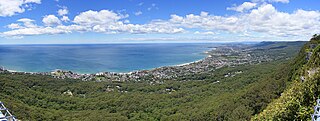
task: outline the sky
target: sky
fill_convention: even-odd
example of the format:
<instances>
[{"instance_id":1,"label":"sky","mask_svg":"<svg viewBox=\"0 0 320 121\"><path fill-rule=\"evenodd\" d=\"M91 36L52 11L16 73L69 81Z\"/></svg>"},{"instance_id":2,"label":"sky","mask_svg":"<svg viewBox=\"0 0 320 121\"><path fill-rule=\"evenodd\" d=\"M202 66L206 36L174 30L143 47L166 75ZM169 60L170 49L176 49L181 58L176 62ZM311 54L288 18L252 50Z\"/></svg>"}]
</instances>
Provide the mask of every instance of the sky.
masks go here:
<instances>
[{"instance_id":1,"label":"sky","mask_svg":"<svg viewBox=\"0 0 320 121\"><path fill-rule=\"evenodd\" d=\"M223 42L280 41L307 41L311 36L320 32L320 0L144 0L43 0L0 0L0 44L70 44L93 43L145 43L164 42L168 43L173 42Z\"/></svg>"}]
</instances>

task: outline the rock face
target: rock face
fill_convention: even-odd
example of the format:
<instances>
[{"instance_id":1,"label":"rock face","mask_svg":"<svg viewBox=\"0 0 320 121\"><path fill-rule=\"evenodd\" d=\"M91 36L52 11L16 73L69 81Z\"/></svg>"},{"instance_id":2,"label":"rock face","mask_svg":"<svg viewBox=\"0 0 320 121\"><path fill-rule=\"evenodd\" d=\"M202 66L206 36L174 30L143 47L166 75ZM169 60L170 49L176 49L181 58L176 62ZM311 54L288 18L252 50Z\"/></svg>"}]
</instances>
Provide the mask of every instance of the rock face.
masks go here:
<instances>
[{"instance_id":1,"label":"rock face","mask_svg":"<svg viewBox=\"0 0 320 121\"><path fill-rule=\"evenodd\" d=\"M72 96L73 96L73 93L69 90L65 91L67 92L63 92L63 95Z\"/></svg>"},{"instance_id":2,"label":"rock face","mask_svg":"<svg viewBox=\"0 0 320 121\"><path fill-rule=\"evenodd\" d=\"M314 73L315 74L318 72L319 68L315 68L311 69L306 72L308 72L308 76L310 79L313 75L314 77Z\"/></svg>"},{"instance_id":3,"label":"rock face","mask_svg":"<svg viewBox=\"0 0 320 121\"><path fill-rule=\"evenodd\" d=\"M308 61L312 55L312 52L307 52L306 60Z\"/></svg>"}]
</instances>

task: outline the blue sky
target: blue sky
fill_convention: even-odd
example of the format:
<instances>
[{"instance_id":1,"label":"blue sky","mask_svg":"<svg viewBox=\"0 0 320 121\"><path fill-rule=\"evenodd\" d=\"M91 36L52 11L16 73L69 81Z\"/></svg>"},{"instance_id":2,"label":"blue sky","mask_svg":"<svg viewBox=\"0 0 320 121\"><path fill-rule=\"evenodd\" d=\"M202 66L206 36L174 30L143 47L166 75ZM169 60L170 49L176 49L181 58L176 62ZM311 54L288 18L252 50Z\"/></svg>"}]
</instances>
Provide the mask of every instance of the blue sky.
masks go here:
<instances>
[{"instance_id":1,"label":"blue sky","mask_svg":"<svg viewBox=\"0 0 320 121\"><path fill-rule=\"evenodd\" d=\"M187 0L148 0L146 1L140 0L42 0L0 0L0 44L54 44L101 43L170 42L214 42L245 41L290 41L307 40L314 34L319 32L320 21L319 0L278 0Z\"/></svg>"}]
</instances>

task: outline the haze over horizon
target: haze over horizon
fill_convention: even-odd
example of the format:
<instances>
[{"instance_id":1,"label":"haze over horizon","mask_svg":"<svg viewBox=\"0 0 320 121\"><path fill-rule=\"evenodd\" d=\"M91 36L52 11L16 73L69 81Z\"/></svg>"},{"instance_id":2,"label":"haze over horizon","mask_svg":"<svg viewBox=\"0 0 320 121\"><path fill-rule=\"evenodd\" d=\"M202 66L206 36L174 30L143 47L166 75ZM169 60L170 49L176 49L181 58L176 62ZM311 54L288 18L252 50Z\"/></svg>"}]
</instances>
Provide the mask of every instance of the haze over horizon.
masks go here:
<instances>
[{"instance_id":1,"label":"haze over horizon","mask_svg":"<svg viewBox=\"0 0 320 121\"><path fill-rule=\"evenodd\" d=\"M154 0L147 1L135 0L112 0L108 1L98 0L93 0L89 2L81 0L0 0L0 44L70 44L93 43L149 43L162 42L166 43L175 42L229 42L258 41L307 41L314 34L319 33L318 28L320 25L320 12L318 6L320 1L314 0L303 1L299 0L229 0L224 1L212 0L204 0L200 2L195 0L187 2L180 0L174 2L167 0L158 1Z\"/></svg>"}]
</instances>

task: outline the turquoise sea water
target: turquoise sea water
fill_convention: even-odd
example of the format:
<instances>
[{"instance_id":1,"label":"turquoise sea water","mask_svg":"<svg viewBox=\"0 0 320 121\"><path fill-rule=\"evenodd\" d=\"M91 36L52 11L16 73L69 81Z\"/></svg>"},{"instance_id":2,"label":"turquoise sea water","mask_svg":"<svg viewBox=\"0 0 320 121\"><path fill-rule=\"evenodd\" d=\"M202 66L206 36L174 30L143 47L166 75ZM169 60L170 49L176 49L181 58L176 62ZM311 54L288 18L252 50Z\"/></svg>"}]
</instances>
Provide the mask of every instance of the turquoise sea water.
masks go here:
<instances>
[{"instance_id":1,"label":"turquoise sea water","mask_svg":"<svg viewBox=\"0 0 320 121\"><path fill-rule=\"evenodd\" d=\"M92 44L70 45L0 45L0 66L4 66L6 69L19 71L32 72L48 72L57 69L69 70L80 73L113 72L125 72L155 68L163 66L169 66L191 62L202 59L206 56L203 52L208 50L212 47L218 46L217 44L209 43L169 43L159 43L155 44Z\"/></svg>"}]
</instances>

